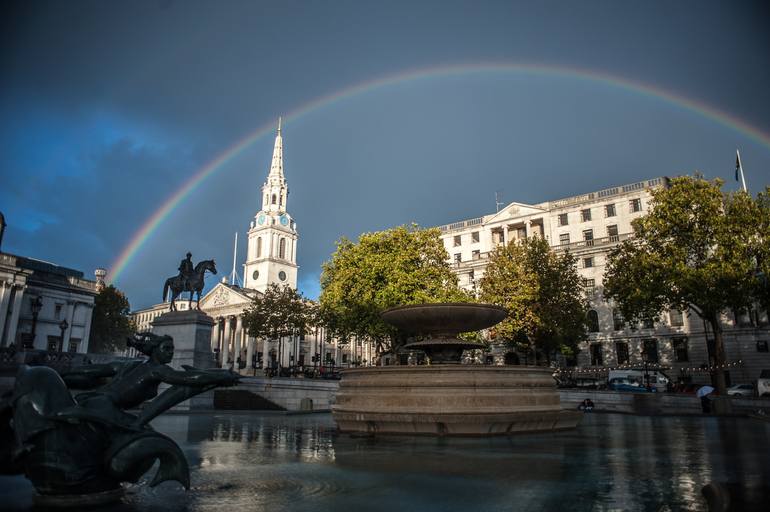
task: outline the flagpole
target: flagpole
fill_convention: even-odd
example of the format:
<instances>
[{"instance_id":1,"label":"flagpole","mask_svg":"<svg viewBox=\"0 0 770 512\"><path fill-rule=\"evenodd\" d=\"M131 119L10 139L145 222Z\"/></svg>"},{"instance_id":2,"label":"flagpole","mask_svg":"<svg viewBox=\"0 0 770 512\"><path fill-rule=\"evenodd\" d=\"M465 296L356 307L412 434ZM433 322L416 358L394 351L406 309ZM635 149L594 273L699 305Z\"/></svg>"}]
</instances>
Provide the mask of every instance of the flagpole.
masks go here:
<instances>
[{"instance_id":1,"label":"flagpole","mask_svg":"<svg viewBox=\"0 0 770 512\"><path fill-rule=\"evenodd\" d=\"M736 149L738 169L740 173L741 182L743 190L743 191L748 193L747 186L746 186L744 174L742 164L740 158L740 154L738 149Z\"/></svg>"}]
</instances>

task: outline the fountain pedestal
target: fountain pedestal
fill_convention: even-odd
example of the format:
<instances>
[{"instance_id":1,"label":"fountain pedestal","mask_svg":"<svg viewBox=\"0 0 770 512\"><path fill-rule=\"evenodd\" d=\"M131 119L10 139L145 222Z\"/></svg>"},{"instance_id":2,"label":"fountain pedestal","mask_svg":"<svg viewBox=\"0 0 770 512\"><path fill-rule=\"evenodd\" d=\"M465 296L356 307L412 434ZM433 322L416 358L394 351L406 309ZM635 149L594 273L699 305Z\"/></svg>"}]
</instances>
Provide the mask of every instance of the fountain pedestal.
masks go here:
<instances>
[{"instance_id":1,"label":"fountain pedestal","mask_svg":"<svg viewBox=\"0 0 770 512\"><path fill-rule=\"evenodd\" d=\"M428 339L410 344L407 348L424 350L434 364L421 366L392 366L344 370L332 414L341 432L379 434L472 435L480 436L567 429L575 427L582 416L578 411L561 411L559 394L549 368L529 366L488 366L459 364L463 350L481 348L480 344L466 342L456 338L457 333L482 329L498 323L505 317L505 310L496 306L477 304L432 304L395 308L382 313L382 318L404 330L427 335Z\"/></svg>"}]
</instances>

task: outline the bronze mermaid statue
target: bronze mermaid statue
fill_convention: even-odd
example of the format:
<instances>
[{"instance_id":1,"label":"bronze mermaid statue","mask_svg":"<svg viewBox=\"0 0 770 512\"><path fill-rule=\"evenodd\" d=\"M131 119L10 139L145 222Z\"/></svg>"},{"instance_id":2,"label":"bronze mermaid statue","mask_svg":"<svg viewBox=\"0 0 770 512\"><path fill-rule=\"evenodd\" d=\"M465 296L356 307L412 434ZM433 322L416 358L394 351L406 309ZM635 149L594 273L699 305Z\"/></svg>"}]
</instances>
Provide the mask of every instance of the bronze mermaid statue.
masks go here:
<instances>
[{"instance_id":1,"label":"bronze mermaid statue","mask_svg":"<svg viewBox=\"0 0 770 512\"><path fill-rule=\"evenodd\" d=\"M174 354L173 338L141 332L128 340L128 345L149 357L145 360L85 365L59 373L46 366L20 366L13 391L0 399L0 472L7 474L24 474L33 484L40 496L66 501L67 496L81 504L84 497L111 499L121 494L121 482L136 482L159 459L160 467L149 485L154 486L164 481L174 480L189 488L189 469L183 453L173 440L153 430L149 423L156 416L187 399L219 386L236 385L241 376L228 370L184 368L182 372L167 366ZM158 395L160 383L170 384L168 388ZM69 389L89 390L73 396ZM138 413L130 412L143 405Z\"/></svg>"}]
</instances>

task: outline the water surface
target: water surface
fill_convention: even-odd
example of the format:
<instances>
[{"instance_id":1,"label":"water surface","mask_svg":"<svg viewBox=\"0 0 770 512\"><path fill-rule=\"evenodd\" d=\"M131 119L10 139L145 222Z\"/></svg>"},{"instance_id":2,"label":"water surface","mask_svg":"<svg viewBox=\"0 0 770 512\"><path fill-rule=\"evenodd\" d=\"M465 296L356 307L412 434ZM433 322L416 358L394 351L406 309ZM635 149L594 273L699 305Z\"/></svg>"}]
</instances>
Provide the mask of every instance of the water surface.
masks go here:
<instances>
[{"instance_id":1,"label":"water surface","mask_svg":"<svg viewBox=\"0 0 770 512\"><path fill-rule=\"evenodd\" d=\"M152 425L177 440L190 462L192 487L188 493L171 481L149 490L146 486L132 486L123 504L108 508L112 512L145 510L168 511L326 511L363 510L397 512L420 511L492 511L505 510L648 511L707 510L700 489L709 482L731 483L741 488L745 510L764 510L770 479L770 423L742 418L688 417L645 417L610 414L587 414L579 427L569 432L489 438L386 437L371 439L338 434L329 414L296 415L274 414L163 415ZM0 478L0 501L13 508L27 508L32 487L21 477Z\"/></svg>"}]
</instances>

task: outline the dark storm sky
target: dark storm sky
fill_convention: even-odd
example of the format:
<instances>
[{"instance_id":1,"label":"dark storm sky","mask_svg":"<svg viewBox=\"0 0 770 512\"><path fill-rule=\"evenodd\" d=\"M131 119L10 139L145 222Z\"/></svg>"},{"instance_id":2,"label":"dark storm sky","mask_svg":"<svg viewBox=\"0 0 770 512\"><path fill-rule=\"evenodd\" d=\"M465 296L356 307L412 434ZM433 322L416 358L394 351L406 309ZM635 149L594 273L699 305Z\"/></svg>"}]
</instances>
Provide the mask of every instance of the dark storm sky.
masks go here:
<instances>
[{"instance_id":1,"label":"dark storm sky","mask_svg":"<svg viewBox=\"0 0 770 512\"><path fill-rule=\"evenodd\" d=\"M109 267L151 214L198 170L243 136L314 99L360 83L425 68L493 62L568 67L615 75L706 104L770 134L770 14L766 2L645 1L437 2L349 1L163 2L4 2L0 8L0 208L9 223L1 250L44 259L92 273L95 266ZM708 177L723 177L732 190L735 147L740 147L749 187L755 192L770 182L770 145L671 103L598 82L562 75L478 72L401 82L337 101L284 125L285 170L291 191L288 207L299 227L300 290L316 297L320 264L331 256L336 239L413 221L428 227L493 212L495 190L507 201L535 203L652 177L701 171ZM140 249L116 284L127 293L133 307L147 306L160 300L161 284L189 248L197 259L216 258L221 276L230 273L233 234L238 231L242 240L259 203L259 190L268 172L274 136L266 135L214 174L167 218ZM239 267L246 253L240 244Z\"/></svg>"}]
</instances>

